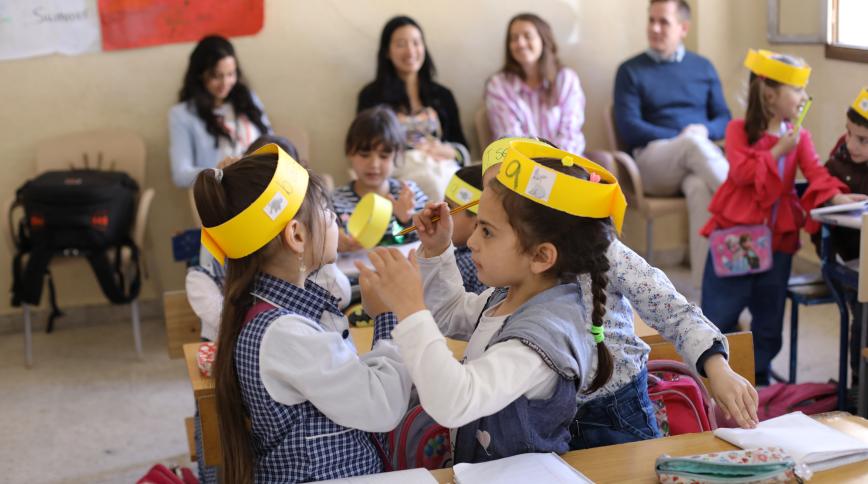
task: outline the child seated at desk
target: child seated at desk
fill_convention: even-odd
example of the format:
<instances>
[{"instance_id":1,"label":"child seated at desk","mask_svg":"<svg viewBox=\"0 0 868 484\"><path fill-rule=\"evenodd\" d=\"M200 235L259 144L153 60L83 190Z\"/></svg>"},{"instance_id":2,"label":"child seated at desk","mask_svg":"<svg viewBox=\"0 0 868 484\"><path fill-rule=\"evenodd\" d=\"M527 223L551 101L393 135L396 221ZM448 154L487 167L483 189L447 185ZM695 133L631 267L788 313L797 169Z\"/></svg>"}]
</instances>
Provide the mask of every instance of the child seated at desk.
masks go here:
<instances>
[{"instance_id":1,"label":"child seated at desk","mask_svg":"<svg viewBox=\"0 0 868 484\"><path fill-rule=\"evenodd\" d=\"M371 286L401 322L392 333L417 388L422 408L441 425L457 429L454 452L455 463L485 461L530 452L568 452L578 393L589 394L606 385L616 366L604 340L605 288L609 262L605 254L614 232L610 216L621 221L626 204L613 203L611 198L624 197L612 175L576 156L555 149L537 150L525 142L530 151L511 150L518 168L508 165L480 196L478 225L467 243L473 250L480 281L494 287L479 295L466 292L455 262L451 241L453 225L445 203L432 204L415 218L422 246L419 259L403 257L397 249L378 249L369 254L376 273L358 263L362 287ZM456 360L447 346L442 334L468 340L464 365ZM584 201L606 199L605 208ZM542 174L542 184L531 172ZM431 220L435 214L441 217L434 225Z\"/></svg>"},{"instance_id":2,"label":"child seated at desk","mask_svg":"<svg viewBox=\"0 0 868 484\"><path fill-rule=\"evenodd\" d=\"M220 337L214 364L215 393L224 463L222 475L225 482L304 482L381 472L383 465L370 432L385 432L395 427L406 412L411 380L389 335L396 322L392 314L378 310L378 301L365 298L378 316L372 352L358 356L334 297L308 278L313 271L336 258L337 228L322 182L275 145L268 145L224 169L202 170L194 184L194 198L203 223L202 242L218 262L228 259Z\"/></svg>"},{"instance_id":3,"label":"child seated at desk","mask_svg":"<svg viewBox=\"0 0 868 484\"><path fill-rule=\"evenodd\" d=\"M375 193L392 201L393 214L385 235L384 242L399 241L391 236L395 229L399 230L410 225L413 214L421 210L428 201L427 197L413 181L391 178L396 163L402 155L405 142L404 132L394 113L388 107L378 106L360 112L350 126L345 143L345 153L350 162L355 179L334 191L332 197L334 208L340 226L338 252L350 252L359 250L363 247L345 231L350 216L363 196L369 193ZM399 240L403 243L416 240L416 233L410 233Z\"/></svg>"},{"instance_id":4,"label":"child seated at desk","mask_svg":"<svg viewBox=\"0 0 868 484\"><path fill-rule=\"evenodd\" d=\"M841 136L832 150L825 166L829 173L847 185L852 193L868 194L868 88L863 88L846 113L846 132ZM842 227L829 227L830 252L833 256L840 256L842 260L847 261L859 258L860 242L860 231ZM851 304L851 311L854 318L850 333L850 363L853 387L858 385L861 336L861 304ZM817 230L812 236L818 255L820 255L821 231Z\"/></svg>"},{"instance_id":5,"label":"child seated at desk","mask_svg":"<svg viewBox=\"0 0 868 484\"><path fill-rule=\"evenodd\" d=\"M467 246L467 242L476 227L478 209L477 205L452 216L453 226L452 243L455 248L455 258L464 283L464 287L467 292L478 294L488 288L477 278L477 270L471 258L471 250ZM479 200L482 188L482 174L479 166L473 165L459 169L452 177L445 191L445 201L451 210L471 202Z\"/></svg>"}]
</instances>

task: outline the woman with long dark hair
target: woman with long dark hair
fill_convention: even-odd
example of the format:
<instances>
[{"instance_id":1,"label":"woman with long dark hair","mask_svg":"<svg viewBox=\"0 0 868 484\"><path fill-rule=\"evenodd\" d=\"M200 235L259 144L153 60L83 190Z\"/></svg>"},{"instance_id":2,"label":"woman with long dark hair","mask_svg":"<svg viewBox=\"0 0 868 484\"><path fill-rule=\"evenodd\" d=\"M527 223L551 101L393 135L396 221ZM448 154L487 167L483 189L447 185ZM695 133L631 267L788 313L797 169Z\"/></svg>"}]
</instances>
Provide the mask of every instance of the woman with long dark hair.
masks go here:
<instances>
[{"instance_id":1,"label":"woman with long dark hair","mask_svg":"<svg viewBox=\"0 0 868 484\"><path fill-rule=\"evenodd\" d=\"M573 70L563 66L557 56L557 47L552 30L548 23L535 14L523 13L513 17L507 27L505 62L503 67L487 81L485 92L485 101L492 133L495 138L518 136L540 137L551 140L565 150L581 154L585 148L585 139L582 132L584 117L585 99L578 76ZM491 140L480 140L485 143Z\"/></svg>"},{"instance_id":2,"label":"woman with long dark hair","mask_svg":"<svg viewBox=\"0 0 868 484\"><path fill-rule=\"evenodd\" d=\"M180 187L190 187L201 169L222 165L241 156L252 142L261 135L271 133L270 125L261 102L246 84L233 45L226 39L219 36L208 36L201 40L190 55L188 66L179 95L179 103L172 107L169 112L170 154L173 182Z\"/></svg>"},{"instance_id":3,"label":"woman with long dark hair","mask_svg":"<svg viewBox=\"0 0 868 484\"><path fill-rule=\"evenodd\" d=\"M436 159L455 160L461 165L469 159L465 138L461 128L457 104L450 90L434 81L436 69L427 47L421 27L411 17L397 16L388 21L382 31L377 57L376 79L362 89L358 97L357 112L381 104L387 105L395 111L407 131L408 147L424 151Z\"/></svg>"}]
</instances>

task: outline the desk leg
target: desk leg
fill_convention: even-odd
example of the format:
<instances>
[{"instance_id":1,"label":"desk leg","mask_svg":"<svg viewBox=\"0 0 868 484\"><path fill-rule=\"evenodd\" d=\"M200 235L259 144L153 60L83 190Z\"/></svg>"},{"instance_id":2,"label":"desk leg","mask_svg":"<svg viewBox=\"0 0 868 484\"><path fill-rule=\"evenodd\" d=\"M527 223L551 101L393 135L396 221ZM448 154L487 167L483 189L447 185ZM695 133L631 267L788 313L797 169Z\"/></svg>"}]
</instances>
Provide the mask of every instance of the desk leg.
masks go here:
<instances>
[{"instance_id":1,"label":"desk leg","mask_svg":"<svg viewBox=\"0 0 868 484\"><path fill-rule=\"evenodd\" d=\"M844 290L836 283L829 270L828 265L824 265L823 268L824 277L839 309L840 321L839 356L838 409L842 411L846 409L846 398L848 365L849 319L849 313L847 305L847 298Z\"/></svg>"},{"instance_id":2,"label":"desk leg","mask_svg":"<svg viewBox=\"0 0 868 484\"><path fill-rule=\"evenodd\" d=\"M868 380L868 364L862 354L862 350L868 345L868 319L868 303L860 303L862 308L860 317L861 335L861 343L859 349L859 382L858 415L864 417L868 417Z\"/></svg>"}]
</instances>

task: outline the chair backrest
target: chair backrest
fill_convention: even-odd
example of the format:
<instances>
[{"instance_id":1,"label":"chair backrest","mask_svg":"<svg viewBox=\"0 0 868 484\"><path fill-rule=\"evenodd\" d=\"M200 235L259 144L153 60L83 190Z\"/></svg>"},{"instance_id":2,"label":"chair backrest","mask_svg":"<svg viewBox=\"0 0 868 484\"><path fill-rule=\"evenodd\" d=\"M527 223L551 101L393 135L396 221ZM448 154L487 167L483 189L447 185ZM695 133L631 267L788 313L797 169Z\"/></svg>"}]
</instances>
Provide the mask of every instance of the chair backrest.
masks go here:
<instances>
[{"instance_id":1,"label":"chair backrest","mask_svg":"<svg viewBox=\"0 0 868 484\"><path fill-rule=\"evenodd\" d=\"M166 328L168 354L171 359L184 358L183 345L200 341L201 321L194 312L187 299L186 291L182 290L164 292L163 296L164 312Z\"/></svg>"},{"instance_id":2,"label":"chair backrest","mask_svg":"<svg viewBox=\"0 0 868 484\"><path fill-rule=\"evenodd\" d=\"M610 150L614 151L623 150L623 145L618 136L615 122L613 104L609 103L604 110L603 118Z\"/></svg>"},{"instance_id":3,"label":"chair backrest","mask_svg":"<svg viewBox=\"0 0 868 484\"><path fill-rule=\"evenodd\" d=\"M130 175L142 188L145 184L145 172L146 150L144 141L139 134L131 130L119 128L110 128L72 133L42 140L36 150L36 165L37 173L53 170L64 170L72 168L88 168L123 171Z\"/></svg>"},{"instance_id":4,"label":"chair backrest","mask_svg":"<svg viewBox=\"0 0 868 484\"><path fill-rule=\"evenodd\" d=\"M480 154L493 140L493 134L491 130L487 113L487 110L484 104L475 112L474 122L480 147Z\"/></svg>"},{"instance_id":5,"label":"chair backrest","mask_svg":"<svg viewBox=\"0 0 868 484\"><path fill-rule=\"evenodd\" d=\"M729 364L734 371L746 379L753 385L755 385L754 347L752 333L748 331L725 334L729 347ZM672 343L664 340L662 336L658 334L641 338L652 348L648 359L661 359L683 361ZM709 386L706 379L705 384Z\"/></svg>"},{"instance_id":6,"label":"chair backrest","mask_svg":"<svg viewBox=\"0 0 868 484\"><path fill-rule=\"evenodd\" d=\"M645 202L642 183L638 168L631 156L621 151L615 151L611 153L617 167L615 173L620 185L629 205L641 210Z\"/></svg>"}]
</instances>

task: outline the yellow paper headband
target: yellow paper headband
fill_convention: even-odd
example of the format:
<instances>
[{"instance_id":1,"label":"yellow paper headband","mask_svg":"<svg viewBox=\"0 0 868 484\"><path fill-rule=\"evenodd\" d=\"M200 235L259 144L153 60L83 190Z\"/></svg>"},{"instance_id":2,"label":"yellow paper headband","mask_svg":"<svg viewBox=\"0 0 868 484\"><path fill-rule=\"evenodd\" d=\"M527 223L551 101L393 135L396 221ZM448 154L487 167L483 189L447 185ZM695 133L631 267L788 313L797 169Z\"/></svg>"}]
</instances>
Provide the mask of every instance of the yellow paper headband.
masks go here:
<instances>
[{"instance_id":1,"label":"yellow paper headband","mask_svg":"<svg viewBox=\"0 0 868 484\"><path fill-rule=\"evenodd\" d=\"M868 120L868 88L863 88L851 106L854 110L867 120Z\"/></svg>"},{"instance_id":2,"label":"yellow paper headband","mask_svg":"<svg viewBox=\"0 0 868 484\"><path fill-rule=\"evenodd\" d=\"M798 66L792 65L775 58L779 54L766 50L758 50L750 49L744 61L744 66L748 68L753 73L784 84L803 88L807 86L811 73L811 69L808 65Z\"/></svg>"},{"instance_id":3,"label":"yellow paper headband","mask_svg":"<svg viewBox=\"0 0 868 484\"><path fill-rule=\"evenodd\" d=\"M625 197L615 177L603 167L582 157L538 143L532 143L524 141L512 141L496 178L509 189L533 201L557 210L577 216L593 218L604 218L611 217L618 233L621 232L625 210L627 205ZM581 166L591 174L597 174L604 183L583 180L548 168L536 162L531 158L559 158L567 166L574 164Z\"/></svg>"},{"instance_id":4,"label":"yellow paper headband","mask_svg":"<svg viewBox=\"0 0 868 484\"><path fill-rule=\"evenodd\" d=\"M445 193L445 197L457 204L461 206L480 199L481 195L481 191L460 178L454 173L447 187ZM473 206L468 209L474 214L478 214L478 206Z\"/></svg>"},{"instance_id":5,"label":"yellow paper headband","mask_svg":"<svg viewBox=\"0 0 868 484\"><path fill-rule=\"evenodd\" d=\"M533 138L523 137L510 137L496 140L489 144L484 150L482 158L482 171L483 175L492 166L504 161L509 145L513 141L523 141L543 146L550 146L545 143Z\"/></svg>"},{"instance_id":6,"label":"yellow paper headband","mask_svg":"<svg viewBox=\"0 0 868 484\"><path fill-rule=\"evenodd\" d=\"M240 213L229 220L215 227L203 227L201 237L202 245L222 264L226 258L237 259L249 255L264 246L278 235L294 217L303 202L309 179L308 172L276 144L267 144L250 155L267 154L277 154L278 158L276 170L269 184L258 198Z\"/></svg>"}]
</instances>

